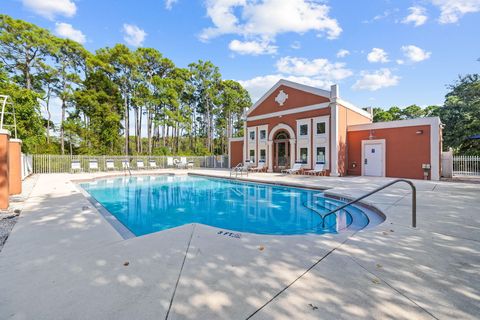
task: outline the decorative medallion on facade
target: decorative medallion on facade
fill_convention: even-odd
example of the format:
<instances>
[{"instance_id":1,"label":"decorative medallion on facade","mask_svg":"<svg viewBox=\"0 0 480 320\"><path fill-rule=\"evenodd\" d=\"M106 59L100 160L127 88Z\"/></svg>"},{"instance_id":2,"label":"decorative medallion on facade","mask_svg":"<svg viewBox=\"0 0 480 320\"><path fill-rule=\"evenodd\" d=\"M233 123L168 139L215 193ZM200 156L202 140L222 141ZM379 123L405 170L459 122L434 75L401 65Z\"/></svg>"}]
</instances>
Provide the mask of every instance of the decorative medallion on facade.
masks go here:
<instances>
[{"instance_id":1,"label":"decorative medallion on facade","mask_svg":"<svg viewBox=\"0 0 480 320\"><path fill-rule=\"evenodd\" d=\"M280 91L276 97L275 96L275 101L281 106L283 106L285 102L288 98L288 94L287 94L282 90L280 90Z\"/></svg>"}]
</instances>

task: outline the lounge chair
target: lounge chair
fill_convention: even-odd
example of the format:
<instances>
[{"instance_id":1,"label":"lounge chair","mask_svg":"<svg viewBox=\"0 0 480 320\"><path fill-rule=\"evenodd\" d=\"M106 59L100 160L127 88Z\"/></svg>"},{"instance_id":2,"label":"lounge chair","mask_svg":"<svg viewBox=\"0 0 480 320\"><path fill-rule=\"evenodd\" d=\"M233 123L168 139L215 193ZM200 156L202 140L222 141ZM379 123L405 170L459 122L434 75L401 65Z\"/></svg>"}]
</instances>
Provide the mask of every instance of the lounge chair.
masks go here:
<instances>
[{"instance_id":1,"label":"lounge chair","mask_svg":"<svg viewBox=\"0 0 480 320\"><path fill-rule=\"evenodd\" d=\"M154 169L158 168L157 163L156 165L156 161L151 159L150 161L149 159L149 167L150 169Z\"/></svg>"},{"instance_id":2,"label":"lounge chair","mask_svg":"<svg viewBox=\"0 0 480 320\"><path fill-rule=\"evenodd\" d=\"M303 164L302 162L295 162L292 168L288 169L285 169L281 171L282 173L291 174L297 174L301 172Z\"/></svg>"},{"instance_id":3,"label":"lounge chair","mask_svg":"<svg viewBox=\"0 0 480 320\"><path fill-rule=\"evenodd\" d=\"M98 160L96 159L90 159L89 162L89 170L92 171L98 171L99 169L98 164Z\"/></svg>"},{"instance_id":4,"label":"lounge chair","mask_svg":"<svg viewBox=\"0 0 480 320\"><path fill-rule=\"evenodd\" d=\"M125 169L130 169L130 164L129 160L125 159L126 160L122 160L122 168Z\"/></svg>"},{"instance_id":5,"label":"lounge chair","mask_svg":"<svg viewBox=\"0 0 480 320\"><path fill-rule=\"evenodd\" d=\"M310 175L324 175L325 173L325 163L323 162L317 162L315 165L314 169L305 171L304 173Z\"/></svg>"},{"instance_id":6,"label":"lounge chair","mask_svg":"<svg viewBox=\"0 0 480 320\"><path fill-rule=\"evenodd\" d=\"M181 157L179 162L177 162L177 168L182 168L184 169L193 168L194 163L192 162L187 162L187 158L185 157Z\"/></svg>"},{"instance_id":7,"label":"lounge chair","mask_svg":"<svg viewBox=\"0 0 480 320\"><path fill-rule=\"evenodd\" d=\"M80 160L72 160L71 163L71 172L80 171L82 171Z\"/></svg>"},{"instance_id":8,"label":"lounge chair","mask_svg":"<svg viewBox=\"0 0 480 320\"><path fill-rule=\"evenodd\" d=\"M262 172L266 170L268 168L265 165L265 161L259 161L257 167L252 167L247 170L250 170L252 172Z\"/></svg>"},{"instance_id":9,"label":"lounge chair","mask_svg":"<svg viewBox=\"0 0 480 320\"><path fill-rule=\"evenodd\" d=\"M117 169L115 167L114 160L106 160L106 170L113 170Z\"/></svg>"},{"instance_id":10,"label":"lounge chair","mask_svg":"<svg viewBox=\"0 0 480 320\"><path fill-rule=\"evenodd\" d=\"M137 160L136 163L136 168L139 169L145 169L144 161L142 160Z\"/></svg>"},{"instance_id":11,"label":"lounge chair","mask_svg":"<svg viewBox=\"0 0 480 320\"><path fill-rule=\"evenodd\" d=\"M173 157L167 157L167 167L171 167L175 166L175 162Z\"/></svg>"}]
</instances>

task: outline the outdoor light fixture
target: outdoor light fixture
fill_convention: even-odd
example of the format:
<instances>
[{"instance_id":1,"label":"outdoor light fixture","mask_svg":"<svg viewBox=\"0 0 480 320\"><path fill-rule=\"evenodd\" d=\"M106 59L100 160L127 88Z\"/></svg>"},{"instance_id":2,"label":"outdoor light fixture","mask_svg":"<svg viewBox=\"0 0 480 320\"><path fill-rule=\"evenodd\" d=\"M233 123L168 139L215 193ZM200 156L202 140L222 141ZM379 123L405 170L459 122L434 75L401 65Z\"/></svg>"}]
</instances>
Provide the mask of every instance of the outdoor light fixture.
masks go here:
<instances>
[{"instance_id":1,"label":"outdoor light fixture","mask_svg":"<svg viewBox=\"0 0 480 320\"><path fill-rule=\"evenodd\" d=\"M369 135L369 140L372 140L374 137L375 130L370 130Z\"/></svg>"},{"instance_id":2,"label":"outdoor light fixture","mask_svg":"<svg viewBox=\"0 0 480 320\"><path fill-rule=\"evenodd\" d=\"M416 134L419 135L423 134L423 130L418 130L417 129Z\"/></svg>"}]
</instances>

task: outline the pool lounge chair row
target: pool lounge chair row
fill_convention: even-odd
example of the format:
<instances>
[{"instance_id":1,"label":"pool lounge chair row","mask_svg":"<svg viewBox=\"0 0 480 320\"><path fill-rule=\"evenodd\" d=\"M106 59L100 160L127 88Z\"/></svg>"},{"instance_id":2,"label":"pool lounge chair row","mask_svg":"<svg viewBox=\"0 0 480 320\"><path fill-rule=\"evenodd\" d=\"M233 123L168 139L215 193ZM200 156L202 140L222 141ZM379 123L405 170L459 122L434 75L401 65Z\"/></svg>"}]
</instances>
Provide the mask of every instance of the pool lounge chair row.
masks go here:
<instances>
[{"instance_id":1,"label":"pool lounge chair row","mask_svg":"<svg viewBox=\"0 0 480 320\"><path fill-rule=\"evenodd\" d=\"M121 168L115 166L115 161L112 159L107 159L105 162L105 170L117 170L121 169L125 170L130 169L155 169L159 168L155 160L148 160L148 168L143 160L136 160L135 167L131 167L130 161L125 159L121 161ZM193 168L194 164L193 162L187 162L187 157L181 157L180 160L176 159L172 157L167 157L167 167L175 167L180 169L184 169ZM98 171L99 169L98 159L90 159L88 162L88 171ZM71 168L72 172L78 171L82 171L81 160L72 160L71 164Z\"/></svg>"},{"instance_id":2,"label":"pool lounge chair row","mask_svg":"<svg viewBox=\"0 0 480 320\"><path fill-rule=\"evenodd\" d=\"M282 173L289 174L297 174L318 175L324 175L325 173L325 163L323 162L316 162L315 167L310 170L306 170L302 167L306 164L305 163L298 161L289 169L282 170Z\"/></svg>"},{"instance_id":3,"label":"pool lounge chair row","mask_svg":"<svg viewBox=\"0 0 480 320\"><path fill-rule=\"evenodd\" d=\"M298 162L295 162L292 168L283 170L280 172L287 174L296 174L319 175L325 175L325 162L317 162L314 168L310 170L306 170L302 167L306 164L298 160ZM246 172L244 171L257 172L266 172L268 167L266 166L265 161L259 161L257 167L252 167L249 161L247 161L241 166L237 166L235 169L240 172L241 171Z\"/></svg>"}]
</instances>

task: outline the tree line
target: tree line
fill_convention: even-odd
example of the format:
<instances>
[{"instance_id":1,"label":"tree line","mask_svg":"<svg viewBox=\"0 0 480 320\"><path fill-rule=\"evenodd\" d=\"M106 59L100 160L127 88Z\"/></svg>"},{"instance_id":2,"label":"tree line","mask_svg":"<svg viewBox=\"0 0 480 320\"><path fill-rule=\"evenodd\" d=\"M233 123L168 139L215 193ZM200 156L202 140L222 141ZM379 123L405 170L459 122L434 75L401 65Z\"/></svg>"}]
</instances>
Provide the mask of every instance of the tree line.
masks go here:
<instances>
[{"instance_id":1,"label":"tree line","mask_svg":"<svg viewBox=\"0 0 480 320\"><path fill-rule=\"evenodd\" d=\"M73 40L56 37L49 31L33 24L4 15L0 15L0 94L10 95L15 104L18 136L23 140L23 151L29 153L76 154L142 154L155 155L174 154L193 155L226 154L228 150L228 137L243 135L242 113L252 105L249 94L239 83L231 80L223 80L218 67L208 61L199 61L189 64L187 68L180 68L154 48L140 48L133 50L122 44L99 49L92 53ZM403 109L395 106L388 109L374 108L374 121L388 121L430 116L439 116L445 126L443 133L444 148L452 148L459 153L480 155L480 140L471 139L472 135L480 134L480 74L471 74L459 78L450 86L443 105L422 108L414 104ZM61 116L59 126L53 123L51 114L54 100L60 102ZM12 123L11 115L6 114L5 123ZM46 111L47 117L42 117L42 111ZM127 128L133 128L132 136Z\"/></svg>"},{"instance_id":2,"label":"tree line","mask_svg":"<svg viewBox=\"0 0 480 320\"><path fill-rule=\"evenodd\" d=\"M0 15L0 94L8 94L15 102L19 135L24 141L24 151L37 153L88 154L225 154L228 149L228 137L243 135L242 113L252 104L249 94L239 83L232 80L223 80L218 67L208 61L200 61L189 64L187 68L180 68L154 48L140 48L133 50L122 44L99 49L92 53L75 41L57 37L47 30L22 20L17 20L5 15ZM52 121L52 104L55 100L60 101L61 119L58 128ZM46 111L46 119L42 115L42 109ZM129 134L132 127L134 134Z\"/></svg>"},{"instance_id":3,"label":"tree line","mask_svg":"<svg viewBox=\"0 0 480 320\"><path fill-rule=\"evenodd\" d=\"M374 122L401 120L423 117L439 116L444 126L443 131L443 144L444 150L451 148L457 153L468 155L480 155L480 140L473 137L480 134L480 74L468 74L470 75L460 76L456 82L448 87L449 91L445 97L445 102L442 106L433 105L422 108L417 105L411 105L402 109L396 106L394 106L388 109L374 108Z\"/></svg>"}]
</instances>

